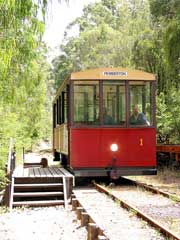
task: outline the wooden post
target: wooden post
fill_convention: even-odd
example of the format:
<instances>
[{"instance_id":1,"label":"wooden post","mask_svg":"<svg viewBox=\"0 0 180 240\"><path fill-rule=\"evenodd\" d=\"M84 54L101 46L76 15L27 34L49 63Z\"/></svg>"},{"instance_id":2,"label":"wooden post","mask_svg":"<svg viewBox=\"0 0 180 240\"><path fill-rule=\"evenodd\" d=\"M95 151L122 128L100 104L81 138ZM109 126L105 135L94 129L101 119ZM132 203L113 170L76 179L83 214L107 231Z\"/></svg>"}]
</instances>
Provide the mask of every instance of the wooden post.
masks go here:
<instances>
[{"instance_id":1,"label":"wooden post","mask_svg":"<svg viewBox=\"0 0 180 240\"><path fill-rule=\"evenodd\" d=\"M78 220L82 219L81 218L81 213L85 210L81 207L77 207L76 210L76 212Z\"/></svg>"},{"instance_id":2,"label":"wooden post","mask_svg":"<svg viewBox=\"0 0 180 240\"><path fill-rule=\"evenodd\" d=\"M5 193L3 201L4 199L3 203L5 204L5 206L9 207L10 205L10 200L11 186L10 178L8 177L7 177L9 181L10 182L6 185L5 189Z\"/></svg>"},{"instance_id":3,"label":"wooden post","mask_svg":"<svg viewBox=\"0 0 180 240\"><path fill-rule=\"evenodd\" d=\"M71 195L71 198L75 198L75 194L73 192Z\"/></svg>"},{"instance_id":4,"label":"wooden post","mask_svg":"<svg viewBox=\"0 0 180 240\"><path fill-rule=\"evenodd\" d=\"M96 240L98 236L98 229L97 225L93 223L89 223L88 226L88 236L87 240Z\"/></svg>"},{"instance_id":5,"label":"wooden post","mask_svg":"<svg viewBox=\"0 0 180 240\"><path fill-rule=\"evenodd\" d=\"M75 211L78 206L78 202L76 198L72 198L72 211Z\"/></svg>"},{"instance_id":6,"label":"wooden post","mask_svg":"<svg viewBox=\"0 0 180 240\"><path fill-rule=\"evenodd\" d=\"M81 227L86 226L88 225L89 221L89 216L86 212L82 212L81 217Z\"/></svg>"},{"instance_id":7,"label":"wooden post","mask_svg":"<svg viewBox=\"0 0 180 240\"><path fill-rule=\"evenodd\" d=\"M13 201L14 187L14 179L15 181L14 177L12 177L11 188L10 197L10 199L9 206L11 210L13 206Z\"/></svg>"},{"instance_id":8,"label":"wooden post","mask_svg":"<svg viewBox=\"0 0 180 240\"><path fill-rule=\"evenodd\" d=\"M41 160L40 164L41 164L43 168L47 168L48 166L48 162L47 158L41 158Z\"/></svg>"},{"instance_id":9,"label":"wooden post","mask_svg":"<svg viewBox=\"0 0 180 240\"><path fill-rule=\"evenodd\" d=\"M75 197L75 194L73 192L71 195L70 202L72 205L72 199L76 198Z\"/></svg>"}]
</instances>

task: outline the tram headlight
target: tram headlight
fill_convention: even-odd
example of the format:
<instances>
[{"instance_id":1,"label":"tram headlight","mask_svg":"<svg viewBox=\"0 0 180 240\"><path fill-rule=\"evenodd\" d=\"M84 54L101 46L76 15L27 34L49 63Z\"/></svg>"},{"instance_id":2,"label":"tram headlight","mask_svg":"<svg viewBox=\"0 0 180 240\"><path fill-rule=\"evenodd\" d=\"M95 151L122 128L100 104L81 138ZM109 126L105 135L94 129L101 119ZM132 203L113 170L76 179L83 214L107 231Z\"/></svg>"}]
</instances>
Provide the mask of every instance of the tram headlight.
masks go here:
<instances>
[{"instance_id":1,"label":"tram headlight","mask_svg":"<svg viewBox=\"0 0 180 240\"><path fill-rule=\"evenodd\" d=\"M110 145L110 149L112 152L116 152L118 149L118 145L115 143L114 143Z\"/></svg>"}]
</instances>

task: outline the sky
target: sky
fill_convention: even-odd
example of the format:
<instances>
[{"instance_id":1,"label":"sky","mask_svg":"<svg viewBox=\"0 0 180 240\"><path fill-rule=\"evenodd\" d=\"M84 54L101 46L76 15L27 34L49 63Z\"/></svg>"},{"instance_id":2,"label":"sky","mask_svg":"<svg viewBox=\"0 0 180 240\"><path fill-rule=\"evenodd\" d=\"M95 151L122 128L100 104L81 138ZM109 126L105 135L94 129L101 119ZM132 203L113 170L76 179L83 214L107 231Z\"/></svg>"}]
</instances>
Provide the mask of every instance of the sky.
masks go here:
<instances>
[{"instance_id":1,"label":"sky","mask_svg":"<svg viewBox=\"0 0 180 240\"><path fill-rule=\"evenodd\" d=\"M51 60L54 56L58 55L59 51L58 47L62 42L65 29L69 23L73 21L76 18L82 15L83 7L89 3L95 2L98 0L69 0L69 4L68 4L63 0L61 0L61 3L58 2L58 0L52 0L52 4L50 5L49 6L49 12L47 17L46 24L45 33L43 39L46 43L51 49L49 53L49 57Z\"/></svg>"}]
</instances>

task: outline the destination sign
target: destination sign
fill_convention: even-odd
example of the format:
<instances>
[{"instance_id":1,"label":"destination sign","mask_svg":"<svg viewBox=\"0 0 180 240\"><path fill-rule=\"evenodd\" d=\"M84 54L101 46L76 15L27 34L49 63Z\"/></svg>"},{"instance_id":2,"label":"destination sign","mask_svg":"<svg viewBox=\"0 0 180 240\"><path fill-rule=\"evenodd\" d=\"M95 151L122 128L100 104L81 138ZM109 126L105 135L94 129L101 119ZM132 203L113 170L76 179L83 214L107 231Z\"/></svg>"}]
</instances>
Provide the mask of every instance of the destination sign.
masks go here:
<instances>
[{"instance_id":1,"label":"destination sign","mask_svg":"<svg viewBox=\"0 0 180 240\"><path fill-rule=\"evenodd\" d=\"M106 71L108 72L103 72L103 75L106 76L126 76L129 74L127 72L115 71Z\"/></svg>"}]
</instances>

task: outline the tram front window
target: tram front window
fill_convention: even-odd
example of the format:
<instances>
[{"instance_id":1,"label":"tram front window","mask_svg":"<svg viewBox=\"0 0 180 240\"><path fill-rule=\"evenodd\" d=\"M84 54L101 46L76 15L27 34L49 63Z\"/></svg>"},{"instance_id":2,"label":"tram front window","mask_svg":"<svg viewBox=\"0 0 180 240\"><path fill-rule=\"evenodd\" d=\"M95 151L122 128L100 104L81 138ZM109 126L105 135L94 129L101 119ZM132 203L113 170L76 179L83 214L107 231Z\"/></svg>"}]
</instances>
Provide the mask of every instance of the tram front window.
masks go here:
<instances>
[{"instance_id":1,"label":"tram front window","mask_svg":"<svg viewBox=\"0 0 180 240\"><path fill-rule=\"evenodd\" d=\"M97 81L78 81L74 82L74 122L78 124L98 125L99 123L99 82Z\"/></svg>"},{"instance_id":2,"label":"tram front window","mask_svg":"<svg viewBox=\"0 0 180 240\"><path fill-rule=\"evenodd\" d=\"M126 114L125 113L125 85L124 81L103 81L103 124L106 125L125 125Z\"/></svg>"},{"instance_id":3,"label":"tram front window","mask_svg":"<svg viewBox=\"0 0 180 240\"><path fill-rule=\"evenodd\" d=\"M129 105L130 113L129 124L132 126L136 125L143 126L148 126L152 125L152 105L151 90L151 86L150 82L140 81L139 82L135 81L131 81L130 83L129 81L130 99L130 107Z\"/></svg>"}]
</instances>

